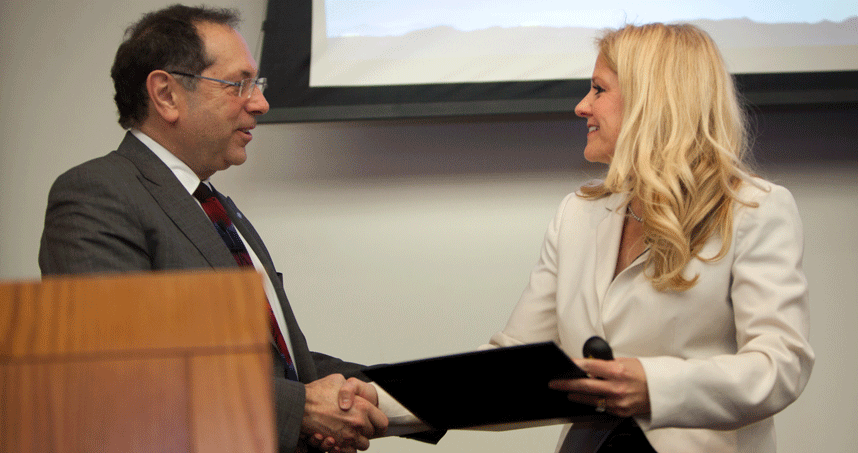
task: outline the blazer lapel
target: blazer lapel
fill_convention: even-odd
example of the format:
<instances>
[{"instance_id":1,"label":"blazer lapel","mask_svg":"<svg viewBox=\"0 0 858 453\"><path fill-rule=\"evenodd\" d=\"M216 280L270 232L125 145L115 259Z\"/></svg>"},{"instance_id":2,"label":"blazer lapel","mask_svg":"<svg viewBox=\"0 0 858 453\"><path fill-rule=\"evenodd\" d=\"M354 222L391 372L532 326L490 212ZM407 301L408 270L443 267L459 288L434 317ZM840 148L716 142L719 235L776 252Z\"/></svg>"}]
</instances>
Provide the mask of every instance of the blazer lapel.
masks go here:
<instances>
[{"instance_id":1,"label":"blazer lapel","mask_svg":"<svg viewBox=\"0 0 858 453\"><path fill-rule=\"evenodd\" d=\"M606 201L602 219L598 223L596 245L596 250L605 251L598 255L598 259L596 275L596 289L599 299L603 300L613 279L618 257L623 225L624 215L620 213L619 209L625 206L625 196L621 194L613 194Z\"/></svg>"}]
</instances>

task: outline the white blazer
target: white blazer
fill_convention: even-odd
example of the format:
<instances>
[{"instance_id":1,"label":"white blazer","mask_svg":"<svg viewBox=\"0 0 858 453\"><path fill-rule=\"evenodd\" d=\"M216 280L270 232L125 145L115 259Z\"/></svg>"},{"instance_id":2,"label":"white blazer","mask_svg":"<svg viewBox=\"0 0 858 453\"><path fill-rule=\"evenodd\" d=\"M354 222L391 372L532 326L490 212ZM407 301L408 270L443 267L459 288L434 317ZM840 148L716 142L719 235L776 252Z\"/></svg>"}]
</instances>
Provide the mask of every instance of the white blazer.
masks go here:
<instances>
[{"instance_id":1,"label":"white blazer","mask_svg":"<svg viewBox=\"0 0 858 453\"><path fill-rule=\"evenodd\" d=\"M807 284L802 268L803 233L795 201L787 189L755 178L740 191L741 198L759 207L736 206L732 242L726 257L712 263L693 259L685 270L686 277L699 276L696 286L684 292L657 292L643 273L646 253L613 279L626 207L625 195L617 194L597 200L585 200L572 193L564 199L546 234L540 258L504 330L492 336L490 346L504 346L554 340L572 357L580 357L583 342L594 334L604 337L612 346L615 356L639 357L646 373L652 412L649 416L636 418L657 452L775 452L773 415L795 401L807 383L815 357L809 343L809 314ZM721 238L712 238L706 243L701 256L712 257L721 249Z\"/></svg>"}]
</instances>

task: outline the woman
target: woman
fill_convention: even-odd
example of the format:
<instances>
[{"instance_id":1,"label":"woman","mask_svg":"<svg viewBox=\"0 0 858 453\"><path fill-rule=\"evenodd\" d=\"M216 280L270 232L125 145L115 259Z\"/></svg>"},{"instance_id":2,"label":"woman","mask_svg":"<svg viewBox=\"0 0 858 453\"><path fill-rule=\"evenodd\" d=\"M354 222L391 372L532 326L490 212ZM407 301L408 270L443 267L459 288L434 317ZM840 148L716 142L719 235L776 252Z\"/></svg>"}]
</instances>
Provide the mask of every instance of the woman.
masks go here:
<instances>
[{"instance_id":1,"label":"woman","mask_svg":"<svg viewBox=\"0 0 858 453\"><path fill-rule=\"evenodd\" d=\"M806 280L802 270L803 231L795 203L788 190L751 175L742 160L748 147L745 120L730 76L712 39L695 26L652 24L610 31L601 38L590 91L576 108L576 114L587 119L586 159L609 165L604 181L587 184L565 198L547 231L540 259L505 329L491 337L492 347L555 340L570 356L579 357L583 343L594 334L605 338L614 350L615 360L575 359L592 378L555 381L551 387L568 392L570 399L622 417L632 417L657 452L775 452L773 415L794 401L807 383L814 359L808 340L808 300ZM577 423L565 429L558 447L566 451L594 450L602 442L605 426Z\"/></svg>"}]
</instances>

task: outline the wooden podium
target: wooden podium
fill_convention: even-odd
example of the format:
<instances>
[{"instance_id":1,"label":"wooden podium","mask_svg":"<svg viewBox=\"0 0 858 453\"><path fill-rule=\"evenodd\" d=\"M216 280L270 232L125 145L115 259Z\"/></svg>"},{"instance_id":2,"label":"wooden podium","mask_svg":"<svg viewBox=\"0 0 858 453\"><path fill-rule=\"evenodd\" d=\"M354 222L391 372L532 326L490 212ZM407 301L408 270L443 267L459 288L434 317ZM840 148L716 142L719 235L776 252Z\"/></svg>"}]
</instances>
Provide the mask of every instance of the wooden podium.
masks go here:
<instances>
[{"instance_id":1,"label":"wooden podium","mask_svg":"<svg viewBox=\"0 0 858 453\"><path fill-rule=\"evenodd\" d=\"M92 277L46 278L40 282L16 282L0 284L0 449L3 453L74 452L275 452L275 444L268 318L261 276L252 270L132 274Z\"/></svg>"}]
</instances>

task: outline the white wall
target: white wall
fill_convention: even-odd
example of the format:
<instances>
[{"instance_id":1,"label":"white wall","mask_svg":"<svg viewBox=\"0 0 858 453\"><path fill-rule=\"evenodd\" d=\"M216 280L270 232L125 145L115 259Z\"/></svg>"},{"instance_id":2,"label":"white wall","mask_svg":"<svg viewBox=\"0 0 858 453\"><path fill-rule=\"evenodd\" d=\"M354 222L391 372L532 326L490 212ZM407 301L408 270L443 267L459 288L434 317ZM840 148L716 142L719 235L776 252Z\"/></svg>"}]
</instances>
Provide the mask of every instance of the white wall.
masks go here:
<instances>
[{"instance_id":1,"label":"white wall","mask_svg":"<svg viewBox=\"0 0 858 453\"><path fill-rule=\"evenodd\" d=\"M284 276L291 301L312 348L364 363L389 362L471 350L502 327L535 262L545 228L562 196L602 169L582 162L583 124L572 119L520 118L490 121L404 121L392 122L264 125L257 128L246 165L214 176L218 189L231 195L256 225ZM0 11L0 133L2 168L0 189L0 279L36 279L39 273L36 259L48 187L56 176L71 166L115 149L123 134L116 122L109 68L125 27L142 13L171 3L166 1L114 2L104 0L3 2ZM812 341L819 357L806 394L777 417L780 452L852 451L858 443L855 403L858 399L856 345L858 244L858 182L854 157L844 162L767 166L764 174L793 190L805 222L807 253L805 265L812 288ZM371 452L553 451L559 427L506 433L451 432L435 448L395 438L373 441ZM243 33L252 47L257 47L265 0L242 1ZM801 142L795 153L814 153Z\"/></svg>"}]
</instances>

